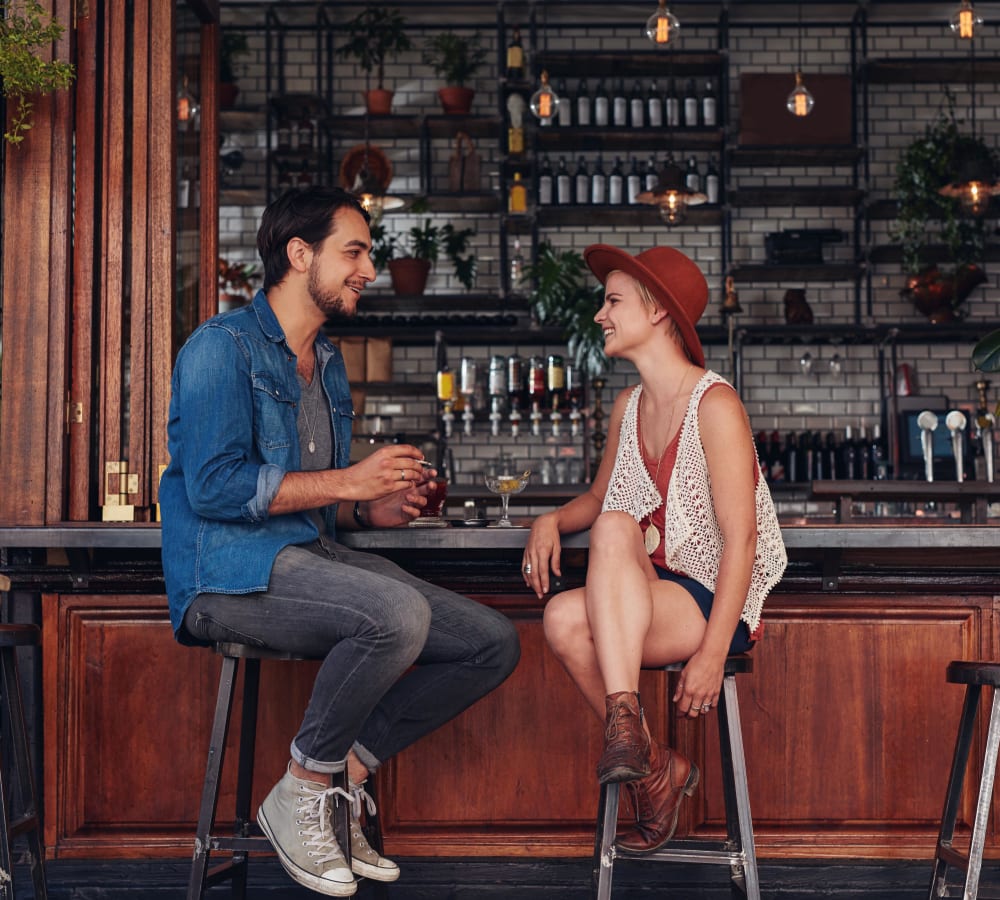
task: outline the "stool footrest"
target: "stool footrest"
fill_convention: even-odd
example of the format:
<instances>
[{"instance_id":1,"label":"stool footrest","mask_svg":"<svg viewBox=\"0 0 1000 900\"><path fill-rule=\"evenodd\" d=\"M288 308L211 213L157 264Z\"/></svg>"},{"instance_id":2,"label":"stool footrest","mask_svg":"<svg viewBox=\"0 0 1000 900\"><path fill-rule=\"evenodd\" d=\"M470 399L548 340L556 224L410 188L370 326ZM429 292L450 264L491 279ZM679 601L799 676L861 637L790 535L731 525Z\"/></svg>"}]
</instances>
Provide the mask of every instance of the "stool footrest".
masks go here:
<instances>
[{"instance_id":1,"label":"stool footrest","mask_svg":"<svg viewBox=\"0 0 1000 900\"><path fill-rule=\"evenodd\" d=\"M937 849L936 857L950 866L966 871L968 866L968 858L966 854L957 850L950 846L943 845L939 845Z\"/></svg>"},{"instance_id":2,"label":"stool footrest","mask_svg":"<svg viewBox=\"0 0 1000 900\"><path fill-rule=\"evenodd\" d=\"M636 853L616 848L615 855L620 858L631 860L644 860L662 862L683 862L687 863L744 865L747 860L746 852L736 848L728 848L721 844L716 847L707 845L704 841L693 842L675 841L655 851Z\"/></svg>"},{"instance_id":3,"label":"stool footrest","mask_svg":"<svg viewBox=\"0 0 1000 900\"><path fill-rule=\"evenodd\" d=\"M226 851L267 852L274 852L270 841L264 836L229 836L213 835L208 843L212 852L221 850Z\"/></svg>"}]
</instances>

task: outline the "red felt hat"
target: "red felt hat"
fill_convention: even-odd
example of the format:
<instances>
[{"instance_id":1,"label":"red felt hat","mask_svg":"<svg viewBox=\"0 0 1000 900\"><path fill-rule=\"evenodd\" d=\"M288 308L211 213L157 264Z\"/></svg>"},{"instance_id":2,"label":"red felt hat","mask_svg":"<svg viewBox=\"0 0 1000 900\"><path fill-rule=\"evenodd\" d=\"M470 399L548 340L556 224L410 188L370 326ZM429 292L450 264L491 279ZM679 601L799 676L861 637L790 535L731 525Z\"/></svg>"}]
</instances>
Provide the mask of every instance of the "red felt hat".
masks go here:
<instances>
[{"instance_id":1,"label":"red felt hat","mask_svg":"<svg viewBox=\"0 0 1000 900\"><path fill-rule=\"evenodd\" d=\"M686 255L671 247L654 247L633 256L622 250L606 244L594 244L584 250L584 260L602 284L606 284L607 277L612 271L620 270L644 284L676 323L692 361L701 367L705 365L704 352L695 327L705 310L708 299L708 288L706 280L698 266Z\"/></svg>"}]
</instances>

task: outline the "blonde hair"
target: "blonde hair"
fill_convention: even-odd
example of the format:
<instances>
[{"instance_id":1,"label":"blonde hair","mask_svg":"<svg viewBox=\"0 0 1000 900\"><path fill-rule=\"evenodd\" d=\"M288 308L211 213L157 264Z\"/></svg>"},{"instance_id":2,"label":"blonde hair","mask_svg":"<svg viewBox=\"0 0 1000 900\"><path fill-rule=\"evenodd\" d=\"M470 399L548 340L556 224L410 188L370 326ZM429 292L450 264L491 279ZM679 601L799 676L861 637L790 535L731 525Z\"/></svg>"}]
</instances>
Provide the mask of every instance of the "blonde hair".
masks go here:
<instances>
[{"instance_id":1,"label":"blonde hair","mask_svg":"<svg viewBox=\"0 0 1000 900\"><path fill-rule=\"evenodd\" d=\"M669 338L675 342L689 360L693 359L685 342L675 319L652 292L646 284L623 270L617 269L608 273L608 279L613 274L618 273L625 276L635 288L644 307L649 311L658 310L663 311L667 317L667 333Z\"/></svg>"}]
</instances>

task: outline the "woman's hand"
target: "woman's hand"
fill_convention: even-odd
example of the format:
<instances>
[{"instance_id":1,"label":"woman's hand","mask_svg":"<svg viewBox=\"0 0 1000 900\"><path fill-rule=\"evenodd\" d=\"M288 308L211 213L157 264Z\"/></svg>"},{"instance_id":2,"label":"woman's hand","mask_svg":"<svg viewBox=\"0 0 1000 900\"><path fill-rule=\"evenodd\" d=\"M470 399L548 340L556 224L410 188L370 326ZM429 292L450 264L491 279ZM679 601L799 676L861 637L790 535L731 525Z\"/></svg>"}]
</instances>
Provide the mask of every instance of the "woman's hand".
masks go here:
<instances>
[{"instance_id":1,"label":"woman's hand","mask_svg":"<svg viewBox=\"0 0 1000 900\"><path fill-rule=\"evenodd\" d=\"M533 522L522 560L522 574L526 583L540 599L549 591L550 583L549 575L550 571L558 576L562 575L560 565L561 545L556 513L546 513L536 518Z\"/></svg>"},{"instance_id":2,"label":"woman's hand","mask_svg":"<svg viewBox=\"0 0 1000 900\"><path fill-rule=\"evenodd\" d=\"M673 698L679 716L688 716L692 718L706 714L717 705L724 674L725 654L720 659L699 649L691 657L681 672Z\"/></svg>"}]
</instances>

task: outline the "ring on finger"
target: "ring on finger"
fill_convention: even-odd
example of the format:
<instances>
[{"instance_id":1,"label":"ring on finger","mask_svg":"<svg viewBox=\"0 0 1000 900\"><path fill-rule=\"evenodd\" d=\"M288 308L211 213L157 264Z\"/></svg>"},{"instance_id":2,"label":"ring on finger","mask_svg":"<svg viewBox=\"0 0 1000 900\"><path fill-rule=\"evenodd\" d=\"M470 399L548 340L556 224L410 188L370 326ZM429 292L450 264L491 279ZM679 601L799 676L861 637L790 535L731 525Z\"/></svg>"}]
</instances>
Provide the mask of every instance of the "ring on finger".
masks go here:
<instances>
[{"instance_id":1,"label":"ring on finger","mask_svg":"<svg viewBox=\"0 0 1000 900\"><path fill-rule=\"evenodd\" d=\"M703 704L701 707L702 712L707 712L711 710L711 704Z\"/></svg>"},{"instance_id":2,"label":"ring on finger","mask_svg":"<svg viewBox=\"0 0 1000 900\"><path fill-rule=\"evenodd\" d=\"M406 480L405 470L401 469L399 470L400 474L400 480Z\"/></svg>"},{"instance_id":3,"label":"ring on finger","mask_svg":"<svg viewBox=\"0 0 1000 900\"><path fill-rule=\"evenodd\" d=\"M530 563L526 563L523 567L523 571L525 575L530 575L532 571L532 567Z\"/></svg>"}]
</instances>

